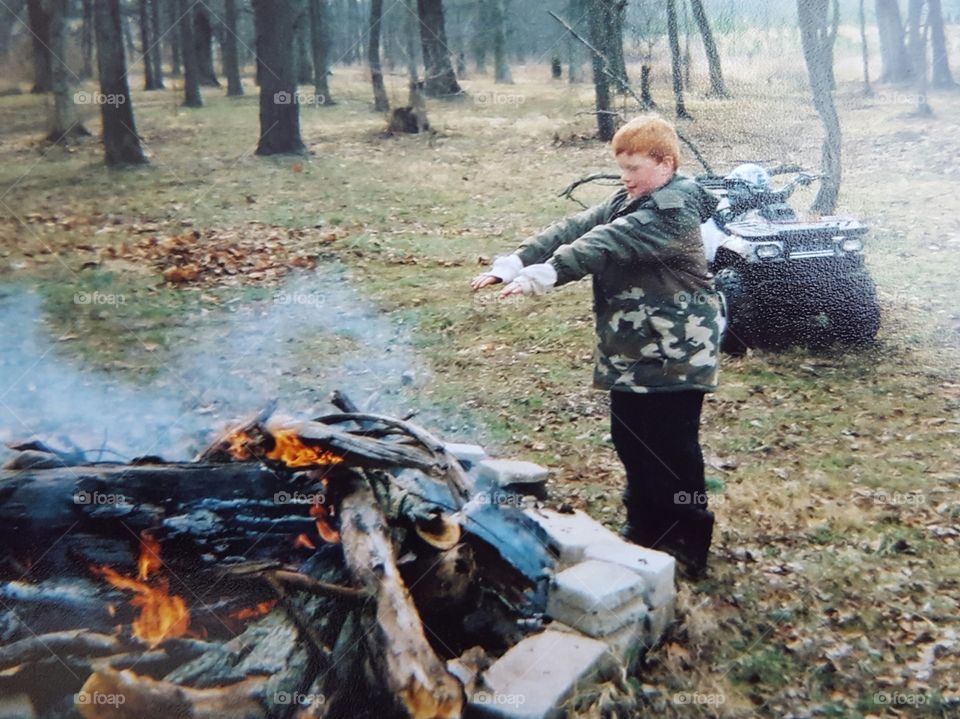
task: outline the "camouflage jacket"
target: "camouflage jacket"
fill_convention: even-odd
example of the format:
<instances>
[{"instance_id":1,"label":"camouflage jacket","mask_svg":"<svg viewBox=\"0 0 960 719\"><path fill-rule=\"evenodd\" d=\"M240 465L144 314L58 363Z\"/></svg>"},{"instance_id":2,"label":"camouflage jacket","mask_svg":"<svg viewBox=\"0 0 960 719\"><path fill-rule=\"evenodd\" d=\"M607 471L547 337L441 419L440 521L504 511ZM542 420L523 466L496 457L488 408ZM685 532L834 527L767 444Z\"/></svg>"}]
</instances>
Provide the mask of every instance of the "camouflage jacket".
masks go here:
<instances>
[{"instance_id":1,"label":"camouflage jacket","mask_svg":"<svg viewBox=\"0 0 960 719\"><path fill-rule=\"evenodd\" d=\"M557 272L557 286L593 274L594 306L598 342L595 357L594 385L601 389L647 392L694 390L712 391L717 385L720 301L707 268L699 225L711 215L718 201L692 180L676 174L665 186L646 196L630 199L624 188L613 194L607 201L553 225L525 241L516 252L524 265L549 262Z\"/></svg>"}]
</instances>

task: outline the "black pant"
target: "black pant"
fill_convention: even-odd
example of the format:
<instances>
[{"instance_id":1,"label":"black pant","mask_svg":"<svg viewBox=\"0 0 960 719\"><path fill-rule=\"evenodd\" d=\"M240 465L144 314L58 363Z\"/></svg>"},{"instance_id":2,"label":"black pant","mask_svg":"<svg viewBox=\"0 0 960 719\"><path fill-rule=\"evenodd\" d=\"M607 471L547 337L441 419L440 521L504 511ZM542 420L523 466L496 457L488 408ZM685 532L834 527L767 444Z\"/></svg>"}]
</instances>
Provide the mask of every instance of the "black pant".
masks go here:
<instances>
[{"instance_id":1,"label":"black pant","mask_svg":"<svg viewBox=\"0 0 960 719\"><path fill-rule=\"evenodd\" d=\"M627 484L623 497L627 515L626 533L629 539L645 546L671 551L677 550L696 560L705 561L712 533L713 515L707 510L703 457L699 442L699 430L704 391L689 391L642 393L611 391L611 431L613 443L626 471Z\"/></svg>"}]
</instances>

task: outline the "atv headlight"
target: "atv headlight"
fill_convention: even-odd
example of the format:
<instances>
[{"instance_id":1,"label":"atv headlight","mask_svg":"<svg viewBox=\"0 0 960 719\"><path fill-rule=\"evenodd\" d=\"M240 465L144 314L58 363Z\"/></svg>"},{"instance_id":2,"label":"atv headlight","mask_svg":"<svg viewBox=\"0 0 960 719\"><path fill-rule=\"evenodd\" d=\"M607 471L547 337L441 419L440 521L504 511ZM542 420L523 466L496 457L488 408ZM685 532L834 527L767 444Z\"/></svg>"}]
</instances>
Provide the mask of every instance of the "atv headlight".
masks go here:
<instances>
[{"instance_id":1,"label":"atv headlight","mask_svg":"<svg viewBox=\"0 0 960 719\"><path fill-rule=\"evenodd\" d=\"M844 252L855 253L862 251L864 246L862 239L853 237L842 240L840 247Z\"/></svg>"},{"instance_id":2,"label":"atv headlight","mask_svg":"<svg viewBox=\"0 0 960 719\"><path fill-rule=\"evenodd\" d=\"M782 249L780 245L775 243L765 243L756 245L755 250L756 256L761 259L772 259L778 257L782 254Z\"/></svg>"}]
</instances>

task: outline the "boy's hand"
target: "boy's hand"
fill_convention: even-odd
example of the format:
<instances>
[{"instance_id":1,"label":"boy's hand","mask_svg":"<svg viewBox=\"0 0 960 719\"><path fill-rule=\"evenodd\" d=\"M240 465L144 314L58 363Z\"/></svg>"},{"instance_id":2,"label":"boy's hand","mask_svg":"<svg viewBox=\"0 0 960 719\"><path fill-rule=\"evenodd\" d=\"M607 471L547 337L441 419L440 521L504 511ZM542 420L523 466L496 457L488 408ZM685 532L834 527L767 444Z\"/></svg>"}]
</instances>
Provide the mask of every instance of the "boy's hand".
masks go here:
<instances>
[{"instance_id":1,"label":"boy's hand","mask_svg":"<svg viewBox=\"0 0 960 719\"><path fill-rule=\"evenodd\" d=\"M518 282L511 282L500 292L498 297L502 299L513 296L527 294L524 289L524 286Z\"/></svg>"},{"instance_id":2,"label":"boy's hand","mask_svg":"<svg viewBox=\"0 0 960 719\"><path fill-rule=\"evenodd\" d=\"M473 278L471 282L471 287L473 291L476 291L490 285L496 284L501 282L501 278L487 273L483 273Z\"/></svg>"}]
</instances>

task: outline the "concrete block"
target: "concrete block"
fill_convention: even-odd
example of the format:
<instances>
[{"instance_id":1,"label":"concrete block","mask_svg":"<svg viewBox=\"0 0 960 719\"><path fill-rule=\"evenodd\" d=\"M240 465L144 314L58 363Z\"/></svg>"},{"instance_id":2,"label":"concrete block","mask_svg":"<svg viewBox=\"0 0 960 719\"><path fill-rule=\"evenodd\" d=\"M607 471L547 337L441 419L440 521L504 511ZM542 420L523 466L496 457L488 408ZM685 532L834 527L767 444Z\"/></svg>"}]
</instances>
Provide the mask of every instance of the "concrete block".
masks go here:
<instances>
[{"instance_id":1,"label":"concrete block","mask_svg":"<svg viewBox=\"0 0 960 719\"><path fill-rule=\"evenodd\" d=\"M645 600L640 597L612 609L607 609L597 604L591 610L554 600L551 597L548 601L546 614L552 618L563 622L591 637L607 640L608 636L629 625L644 625L648 610Z\"/></svg>"},{"instance_id":2,"label":"concrete block","mask_svg":"<svg viewBox=\"0 0 960 719\"><path fill-rule=\"evenodd\" d=\"M608 650L617 665L626 667L628 671L632 671L637 661L644 653L648 647L647 640L647 617L645 611L644 618L640 621L627 624L616 631L602 638L608 645Z\"/></svg>"},{"instance_id":3,"label":"concrete block","mask_svg":"<svg viewBox=\"0 0 960 719\"><path fill-rule=\"evenodd\" d=\"M560 559L562 563L572 564L582 560L587 547L593 544L617 539L617 535L612 532L583 512L579 511L567 514L549 510L529 509L524 513L534 524L539 537Z\"/></svg>"},{"instance_id":4,"label":"concrete block","mask_svg":"<svg viewBox=\"0 0 960 719\"><path fill-rule=\"evenodd\" d=\"M658 607L668 602L676 596L675 581L676 560L666 553L646 548L618 539L597 542L588 546L584 553L584 558L599 560L619 565L631 570L643 578L645 586L644 595L648 606L652 608Z\"/></svg>"},{"instance_id":5,"label":"concrete block","mask_svg":"<svg viewBox=\"0 0 960 719\"><path fill-rule=\"evenodd\" d=\"M476 464L477 478L489 480L499 487L505 487L509 485L530 484L536 484L546 482L549 470L534 463L520 460L498 459L484 459Z\"/></svg>"},{"instance_id":6,"label":"concrete block","mask_svg":"<svg viewBox=\"0 0 960 719\"><path fill-rule=\"evenodd\" d=\"M542 633L527 637L513 647L482 675L485 688L468 697L469 708L478 716L517 719L556 719L564 714L560 707L575 694L579 686L611 670L610 657L605 643L576 634L548 629Z\"/></svg>"},{"instance_id":7,"label":"concrete block","mask_svg":"<svg viewBox=\"0 0 960 719\"><path fill-rule=\"evenodd\" d=\"M644 642L647 647L652 647L659 643L667 629L674 622L675 614L676 600L674 599L669 602L648 612L644 624Z\"/></svg>"},{"instance_id":8,"label":"concrete block","mask_svg":"<svg viewBox=\"0 0 960 719\"><path fill-rule=\"evenodd\" d=\"M484 448L478 445L465 443L445 443L445 447L447 451L468 468L488 458L488 456Z\"/></svg>"}]
</instances>

